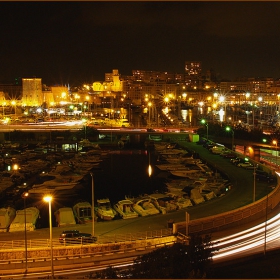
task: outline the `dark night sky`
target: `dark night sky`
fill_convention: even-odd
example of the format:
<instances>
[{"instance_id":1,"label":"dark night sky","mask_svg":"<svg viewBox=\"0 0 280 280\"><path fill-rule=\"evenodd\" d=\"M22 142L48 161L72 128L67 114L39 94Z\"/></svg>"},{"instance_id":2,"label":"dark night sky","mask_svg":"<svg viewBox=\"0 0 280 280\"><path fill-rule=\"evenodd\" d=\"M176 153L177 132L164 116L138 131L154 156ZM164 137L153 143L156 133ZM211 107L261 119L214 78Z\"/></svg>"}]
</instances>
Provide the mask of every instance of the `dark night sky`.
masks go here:
<instances>
[{"instance_id":1,"label":"dark night sky","mask_svg":"<svg viewBox=\"0 0 280 280\"><path fill-rule=\"evenodd\" d=\"M233 79L240 76L253 77L267 77L280 78L280 2L148 2L110 2L0 2L0 83L13 81L15 77L40 77L47 85L60 84L78 84L100 80L104 81L104 73L110 72L114 69L119 69L120 74L131 75L133 69L184 73L184 61L193 60L202 62L203 71L212 68L223 79Z\"/></svg>"}]
</instances>

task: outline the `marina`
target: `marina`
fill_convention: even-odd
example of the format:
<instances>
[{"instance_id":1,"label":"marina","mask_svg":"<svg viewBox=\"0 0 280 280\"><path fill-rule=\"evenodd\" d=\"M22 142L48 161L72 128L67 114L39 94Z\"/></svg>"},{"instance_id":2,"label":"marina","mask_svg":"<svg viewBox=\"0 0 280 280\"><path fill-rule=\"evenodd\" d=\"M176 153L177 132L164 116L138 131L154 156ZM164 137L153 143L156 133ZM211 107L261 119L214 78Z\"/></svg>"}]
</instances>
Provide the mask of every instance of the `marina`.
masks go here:
<instances>
[{"instance_id":1,"label":"marina","mask_svg":"<svg viewBox=\"0 0 280 280\"><path fill-rule=\"evenodd\" d=\"M152 215L164 214L196 205L218 197L223 191L224 182L217 176L213 177L213 171L198 159L194 159L190 152L177 146L162 142L155 145L154 149L129 149L117 150L113 149L104 151L95 147L87 152L80 152L72 154L38 154L36 158L25 162L21 165L20 157L16 158L20 168L8 175L21 174L23 178L18 183L26 187L19 188L19 184L15 184L8 189L17 190L16 196L11 195L9 204L15 208L18 213L23 211L23 204L22 193L29 191L29 196L25 200L27 209L34 207L39 211L40 215L34 223L33 228L47 227L48 223L47 205L41 202L44 194L50 194L54 197L53 208L53 224L59 227L71 224L84 224L93 222L92 211L92 203L91 199L94 181L94 207L94 221L109 221L115 219L126 219ZM147 171L150 164L152 171L151 177ZM26 170L31 171L30 166L33 166L32 173ZM167 149L169 153L161 153ZM11 226L15 230L20 227ZM184 163L177 163L183 159ZM126 165L129 160L130 164Z\"/></svg>"}]
</instances>

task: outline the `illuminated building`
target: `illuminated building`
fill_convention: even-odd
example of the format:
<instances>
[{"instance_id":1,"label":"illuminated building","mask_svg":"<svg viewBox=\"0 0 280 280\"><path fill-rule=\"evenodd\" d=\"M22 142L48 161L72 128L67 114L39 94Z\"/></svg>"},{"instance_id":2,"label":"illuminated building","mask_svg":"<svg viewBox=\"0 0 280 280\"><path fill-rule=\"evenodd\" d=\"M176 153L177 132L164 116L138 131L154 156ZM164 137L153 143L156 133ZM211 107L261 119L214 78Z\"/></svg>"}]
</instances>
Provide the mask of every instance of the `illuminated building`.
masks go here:
<instances>
[{"instance_id":1,"label":"illuminated building","mask_svg":"<svg viewBox=\"0 0 280 280\"><path fill-rule=\"evenodd\" d=\"M25 104L25 106L41 106L44 101L43 99L42 90L42 79L40 78L23 78L22 81L22 104Z\"/></svg>"},{"instance_id":2,"label":"illuminated building","mask_svg":"<svg viewBox=\"0 0 280 280\"><path fill-rule=\"evenodd\" d=\"M202 74L201 62L195 61L186 61L185 64L185 82L186 82L188 87L195 89L200 89L202 86L201 82Z\"/></svg>"}]
</instances>

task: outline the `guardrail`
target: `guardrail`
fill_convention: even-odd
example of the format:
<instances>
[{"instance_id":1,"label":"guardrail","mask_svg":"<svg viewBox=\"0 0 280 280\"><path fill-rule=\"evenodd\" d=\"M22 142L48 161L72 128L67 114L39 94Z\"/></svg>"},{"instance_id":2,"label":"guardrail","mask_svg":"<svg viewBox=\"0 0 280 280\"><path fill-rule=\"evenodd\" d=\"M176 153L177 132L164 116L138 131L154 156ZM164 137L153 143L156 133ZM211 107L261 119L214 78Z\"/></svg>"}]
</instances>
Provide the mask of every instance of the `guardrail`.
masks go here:
<instances>
[{"instance_id":1,"label":"guardrail","mask_svg":"<svg viewBox=\"0 0 280 280\"><path fill-rule=\"evenodd\" d=\"M139 240L146 240L156 238L168 237L173 235L172 228L167 228L169 229L164 229L151 231L147 231L134 233L121 234L109 235L102 235L97 237L97 242L94 244L108 244L118 242L131 242ZM24 240L0 241L0 255L2 251L21 250L25 250L26 247L29 249L45 248L50 246L50 239L32 239L27 241L26 245ZM67 240L67 242L60 242L57 238L52 240L53 247L57 247L73 245L82 245L84 246L89 244L87 243L81 244L76 242L78 240Z\"/></svg>"},{"instance_id":2,"label":"guardrail","mask_svg":"<svg viewBox=\"0 0 280 280\"><path fill-rule=\"evenodd\" d=\"M37 267L49 267L51 260L51 251L52 249L52 260L55 266L76 264L107 259L117 254L128 254L131 256L141 255L143 251L152 250L164 246L169 246L177 242L176 236L171 236L153 238L142 240L131 241L102 244L80 245L72 245L62 246L64 245L57 246L51 249L48 244L45 244L45 247L39 248L27 249L27 258L23 249L21 249L6 251L0 251L0 259L1 271L15 269L23 269L27 263L29 269ZM0 274L4 272L0 272Z\"/></svg>"}]
</instances>

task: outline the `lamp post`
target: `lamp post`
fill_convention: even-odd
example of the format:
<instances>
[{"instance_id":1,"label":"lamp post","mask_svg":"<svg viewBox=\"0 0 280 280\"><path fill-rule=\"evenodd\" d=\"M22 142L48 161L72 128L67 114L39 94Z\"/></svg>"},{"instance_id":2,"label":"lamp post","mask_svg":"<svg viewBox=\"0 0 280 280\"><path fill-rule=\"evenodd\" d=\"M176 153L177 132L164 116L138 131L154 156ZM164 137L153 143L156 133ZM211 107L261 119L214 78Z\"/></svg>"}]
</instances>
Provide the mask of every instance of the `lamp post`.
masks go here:
<instances>
[{"instance_id":1,"label":"lamp post","mask_svg":"<svg viewBox=\"0 0 280 280\"><path fill-rule=\"evenodd\" d=\"M152 103L150 102L148 102L148 108L149 112L148 110L149 118L149 129L151 126L151 116L150 109L152 105Z\"/></svg>"},{"instance_id":2,"label":"lamp post","mask_svg":"<svg viewBox=\"0 0 280 280\"><path fill-rule=\"evenodd\" d=\"M93 237L95 232L94 225L94 182L93 173L90 173L91 178L92 180L91 179L92 191L92 235Z\"/></svg>"},{"instance_id":3,"label":"lamp post","mask_svg":"<svg viewBox=\"0 0 280 280\"><path fill-rule=\"evenodd\" d=\"M255 198L256 194L255 195L256 191L256 167L254 164L253 175L253 202L255 202Z\"/></svg>"},{"instance_id":4,"label":"lamp post","mask_svg":"<svg viewBox=\"0 0 280 280\"><path fill-rule=\"evenodd\" d=\"M26 198L27 198L29 194L28 192L24 192L22 195L22 197L24 201L24 223L25 225L24 229L25 245L25 257L26 273L28 269L28 265L27 258L28 260L27 249L27 237L26 220Z\"/></svg>"},{"instance_id":5,"label":"lamp post","mask_svg":"<svg viewBox=\"0 0 280 280\"><path fill-rule=\"evenodd\" d=\"M208 140L208 122L204 119L202 119L201 122L203 124L206 126L207 136L207 142Z\"/></svg>"},{"instance_id":6,"label":"lamp post","mask_svg":"<svg viewBox=\"0 0 280 280\"><path fill-rule=\"evenodd\" d=\"M226 131L231 131L232 133L232 151L234 151L234 131L231 127L227 126L226 129Z\"/></svg>"},{"instance_id":7,"label":"lamp post","mask_svg":"<svg viewBox=\"0 0 280 280\"><path fill-rule=\"evenodd\" d=\"M14 107L14 115L16 115L16 101L14 99L11 103Z\"/></svg>"},{"instance_id":8,"label":"lamp post","mask_svg":"<svg viewBox=\"0 0 280 280\"><path fill-rule=\"evenodd\" d=\"M276 169L277 167L277 163L278 165L277 161L278 157L277 159L277 151L278 153L277 148L277 141L275 140L274 139L272 143L275 145L276 153Z\"/></svg>"},{"instance_id":9,"label":"lamp post","mask_svg":"<svg viewBox=\"0 0 280 280\"><path fill-rule=\"evenodd\" d=\"M51 208L52 196L48 195L43 198L45 202L48 202L49 206L49 220L50 236L50 250L51 266L51 279L54 279L54 275L53 258L53 252L52 235L52 221Z\"/></svg>"}]
</instances>

